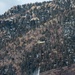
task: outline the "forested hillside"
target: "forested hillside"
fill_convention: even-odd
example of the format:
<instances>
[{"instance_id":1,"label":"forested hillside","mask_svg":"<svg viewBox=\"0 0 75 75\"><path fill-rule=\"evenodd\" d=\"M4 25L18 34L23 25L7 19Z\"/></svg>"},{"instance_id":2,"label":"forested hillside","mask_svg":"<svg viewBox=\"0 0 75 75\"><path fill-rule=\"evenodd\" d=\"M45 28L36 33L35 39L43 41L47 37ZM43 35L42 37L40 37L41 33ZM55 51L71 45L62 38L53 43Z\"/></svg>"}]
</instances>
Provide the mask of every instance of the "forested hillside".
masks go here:
<instances>
[{"instance_id":1,"label":"forested hillside","mask_svg":"<svg viewBox=\"0 0 75 75\"><path fill-rule=\"evenodd\" d=\"M37 3L33 3L21 5L15 6L10 9L2 15L0 15L0 75L32 75L36 68L40 67L40 75L75 75L75 1L73 0L54 0L52 1L46 1L41 3L35 2Z\"/></svg>"}]
</instances>

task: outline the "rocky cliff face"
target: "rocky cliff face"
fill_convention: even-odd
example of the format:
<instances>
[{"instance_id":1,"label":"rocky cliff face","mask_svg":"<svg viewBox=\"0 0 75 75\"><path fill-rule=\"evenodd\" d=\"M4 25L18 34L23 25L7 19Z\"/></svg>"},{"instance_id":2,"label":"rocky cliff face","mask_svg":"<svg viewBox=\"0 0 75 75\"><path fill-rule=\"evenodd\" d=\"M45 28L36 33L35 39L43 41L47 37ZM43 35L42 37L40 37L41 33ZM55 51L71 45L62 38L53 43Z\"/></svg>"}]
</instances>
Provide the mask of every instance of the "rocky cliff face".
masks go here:
<instances>
[{"instance_id":1,"label":"rocky cliff face","mask_svg":"<svg viewBox=\"0 0 75 75\"><path fill-rule=\"evenodd\" d=\"M75 75L74 70L75 72L75 66L73 65L75 62L75 17L75 8L73 3L68 0L64 0L62 1L56 1L58 2L53 1L43 2L41 3L27 4L20 6L21 5L15 6L13 7L2 15L0 17L0 74L3 75L31 75L39 66L41 71L40 71L42 75L72 75L68 72L70 71ZM63 72L60 74L58 69ZM46 74L46 73L49 69L49 74ZM65 70L62 71L63 67ZM64 67L67 66L67 68ZM52 73L55 72L55 74ZM67 74L68 73L70 74Z\"/></svg>"}]
</instances>

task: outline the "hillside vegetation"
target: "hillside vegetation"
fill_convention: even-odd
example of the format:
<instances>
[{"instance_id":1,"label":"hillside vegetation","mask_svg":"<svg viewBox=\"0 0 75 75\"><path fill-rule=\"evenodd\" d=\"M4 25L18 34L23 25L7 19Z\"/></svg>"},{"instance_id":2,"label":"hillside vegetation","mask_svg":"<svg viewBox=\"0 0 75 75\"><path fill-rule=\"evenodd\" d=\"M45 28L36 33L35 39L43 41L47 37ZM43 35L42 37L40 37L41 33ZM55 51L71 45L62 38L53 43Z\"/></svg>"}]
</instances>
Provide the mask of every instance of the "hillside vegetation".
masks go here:
<instances>
[{"instance_id":1,"label":"hillside vegetation","mask_svg":"<svg viewBox=\"0 0 75 75\"><path fill-rule=\"evenodd\" d=\"M15 6L10 9L2 15L0 15L0 75L31 75L39 66L41 71L41 75L75 75L75 4L74 0L52 0L54 1L50 1L39 3L27 4Z\"/></svg>"}]
</instances>

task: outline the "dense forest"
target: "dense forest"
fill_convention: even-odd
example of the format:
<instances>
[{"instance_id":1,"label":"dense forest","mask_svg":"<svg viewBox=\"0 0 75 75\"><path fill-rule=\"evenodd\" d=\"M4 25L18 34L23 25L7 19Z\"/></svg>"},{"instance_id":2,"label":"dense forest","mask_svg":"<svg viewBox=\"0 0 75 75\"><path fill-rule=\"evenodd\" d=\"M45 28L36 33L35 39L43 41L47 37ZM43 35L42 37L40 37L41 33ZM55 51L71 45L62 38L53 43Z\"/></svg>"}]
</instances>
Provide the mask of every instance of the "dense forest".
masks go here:
<instances>
[{"instance_id":1,"label":"dense forest","mask_svg":"<svg viewBox=\"0 0 75 75\"><path fill-rule=\"evenodd\" d=\"M2 15L0 15L0 75L33 75L33 73L39 66L40 68L40 74L43 75L75 75L75 1L73 0L52 0L54 1L49 1L39 2L21 5L18 5L11 8L6 12Z\"/></svg>"}]
</instances>

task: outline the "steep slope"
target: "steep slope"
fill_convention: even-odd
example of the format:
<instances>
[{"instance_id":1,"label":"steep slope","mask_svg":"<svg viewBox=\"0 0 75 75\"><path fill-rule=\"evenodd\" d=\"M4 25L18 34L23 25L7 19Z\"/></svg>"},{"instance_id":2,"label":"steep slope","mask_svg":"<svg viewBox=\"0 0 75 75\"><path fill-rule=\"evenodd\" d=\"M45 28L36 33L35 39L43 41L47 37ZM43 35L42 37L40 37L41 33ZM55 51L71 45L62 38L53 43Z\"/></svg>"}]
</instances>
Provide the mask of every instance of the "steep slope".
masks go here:
<instances>
[{"instance_id":1,"label":"steep slope","mask_svg":"<svg viewBox=\"0 0 75 75\"><path fill-rule=\"evenodd\" d=\"M66 66L61 69L53 69L42 73L39 75L75 75L75 65L73 65L69 68Z\"/></svg>"},{"instance_id":2,"label":"steep slope","mask_svg":"<svg viewBox=\"0 0 75 75\"><path fill-rule=\"evenodd\" d=\"M6 12L5 13L4 15L0 16L0 74L3 75L31 75L35 70L37 67L38 69L39 65L42 73L43 71L44 73L43 75L47 75L45 72L46 71L51 70L50 74L49 75L55 75L51 72L53 70L58 73L58 69L62 70L65 67L63 66L67 66L67 67L66 71L70 70L72 70L68 68L75 68L75 66L70 67L72 66L71 65L75 63L75 17L75 10L74 6L70 7L70 5L68 2L62 1L64 2L56 1L58 2L53 1L49 1L48 2L29 4L24 4L26 5L12 7L11 9ZM62 75L66 75L66 72L65 73L64 71ZM69 5L69 7L67 6L66 8L66 5ZM75 74L74 71L73 73Z\"/></svg>"}]
</instances>

